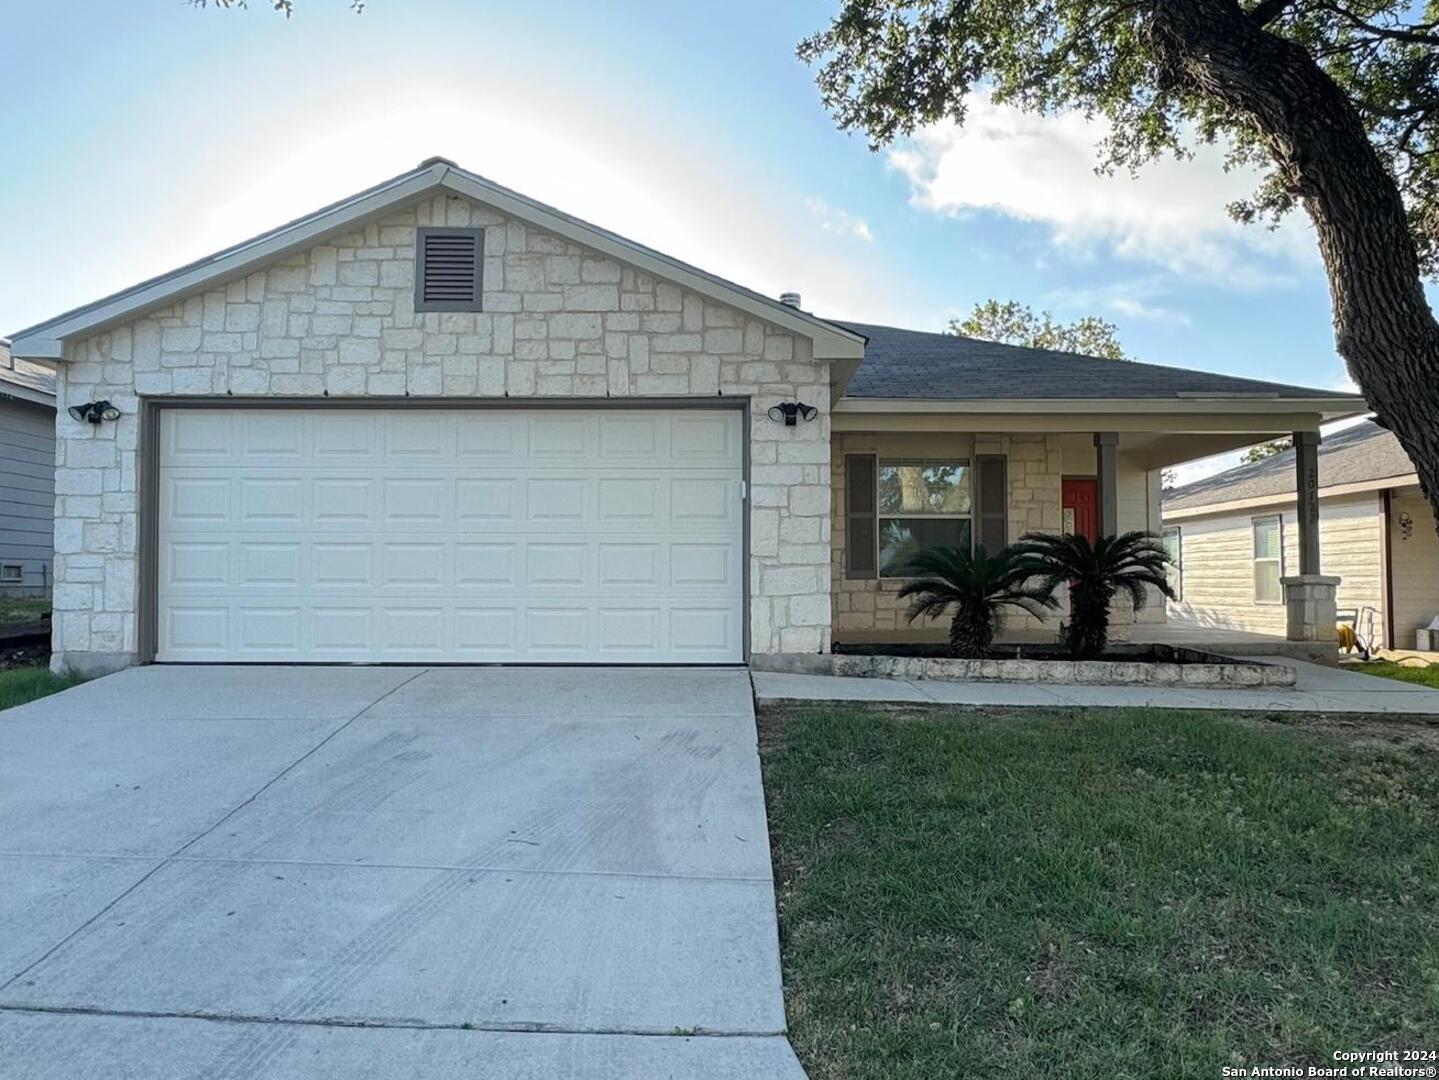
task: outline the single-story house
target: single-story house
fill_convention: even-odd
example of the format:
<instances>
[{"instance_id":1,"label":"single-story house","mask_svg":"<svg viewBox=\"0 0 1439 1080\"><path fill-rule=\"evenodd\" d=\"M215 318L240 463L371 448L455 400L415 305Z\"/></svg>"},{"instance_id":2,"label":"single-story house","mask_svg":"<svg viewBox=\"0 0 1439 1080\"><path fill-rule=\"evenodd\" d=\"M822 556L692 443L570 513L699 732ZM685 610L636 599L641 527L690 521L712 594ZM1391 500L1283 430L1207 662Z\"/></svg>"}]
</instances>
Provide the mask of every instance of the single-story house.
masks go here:
<instances>
[{"instance_id":1,"label":"single-story house","mask_svg":"<svg viewBox=\"0 0 1439 1080\"><path fill-rule=\"evenodd\" d=\"M1433 511L1420 490L1414 467L1392 433L1371 420L1327 436L1318 451L1318 499L1323 573L1341 577L1337 593L1338 609L1355 614L1361 635L1378 647L1414 649L1417 630L1439 616L1439 543ZM1286 615L1280 581L1296 563L1297 543L1294 450L1288 450L1165 493L1163 504L1165 538L1182 563L1180 600L1170 608L1178 616L1207 625L1265 633L1284 632Z\"/></svg>"},{"instance_id":2,"label":"single-story house","mask_svg":"<svg viewBox=\"0 0 1439 1080\"><path fill-rule=\"evenodd\" d=\"M437 158L409 172L239 245L17 333L16 355L59 364L54 664L96 669L154 661L735 663L771 654L826 652L837 639L892 638L904 629L895 595L907 544L1003 542L1034 529L1158 528L1160 468L1320 424L1365 408L1356 396L1143 364L1122 363L828 319L801 310L797 296L771 299L525 197ZM1292 587L1318 591L1317 542Z\"/></svg>"},{"instance_id":3,"label":"single-story house","mask_svg":"<svg viewBox=\"0 0 1439 1080\"><path fill-rule=\"evenodd\" d=\"M52 367L13 357L9 342L0 338L0 596L49 596L53 578L53 542L55 410L55 375Z\"/></svg>"}]
</instances>

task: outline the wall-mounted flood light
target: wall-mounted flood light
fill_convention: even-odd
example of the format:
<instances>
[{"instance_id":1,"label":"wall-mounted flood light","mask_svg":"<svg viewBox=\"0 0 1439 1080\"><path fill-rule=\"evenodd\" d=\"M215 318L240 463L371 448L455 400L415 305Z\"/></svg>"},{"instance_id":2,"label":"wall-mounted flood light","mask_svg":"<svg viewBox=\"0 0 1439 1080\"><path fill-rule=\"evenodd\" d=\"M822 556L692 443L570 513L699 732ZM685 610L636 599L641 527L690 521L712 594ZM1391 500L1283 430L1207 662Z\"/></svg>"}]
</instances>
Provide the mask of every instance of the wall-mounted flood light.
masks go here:
<instances>
[{"instance_id":1,"label":"wall-mounted flood light","mask_svg":"<svg viewBox=\"0 0 1439 1080\"><path fill-rule=\"evenodd\" d=\"M796 426L797 420L802 419L807 422L813 420L817 415L818 411L816 407L800 402L784 402L772 407L768 411L769 418L776 423L782 423L786 426Z\"/></svg>"},{"instance_id":2,"label":"wall-mounted flood light","mask_svg":"<svg viewBox=\"0 0 1439 1080\"><path fill-rule=\"evenodd\" d=\"M114 406L107 400L100 401L70 406L68 410L69 415L77 421L88 422L94 425L98 425L103 421L115 421L121 416L120 410Z\"/></svg>"}]
</instances>

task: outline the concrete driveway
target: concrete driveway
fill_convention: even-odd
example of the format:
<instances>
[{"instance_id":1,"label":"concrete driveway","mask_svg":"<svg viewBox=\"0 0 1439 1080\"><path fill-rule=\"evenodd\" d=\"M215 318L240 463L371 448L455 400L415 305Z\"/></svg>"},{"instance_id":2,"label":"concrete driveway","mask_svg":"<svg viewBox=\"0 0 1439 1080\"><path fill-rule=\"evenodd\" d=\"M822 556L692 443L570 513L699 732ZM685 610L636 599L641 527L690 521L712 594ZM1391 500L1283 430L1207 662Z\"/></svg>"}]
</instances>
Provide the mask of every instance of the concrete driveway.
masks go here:
<instances>
[{"instance_id":1,"label":"concrete driveway","mask_svg":"<svg viewBox=\"0 0 1439 1080\"><path fill-rule=\"evenodd\" d=\"M0 1075L31 1078L303 1078L803 1077L786 1040L770 862L748 673L732 669L152 667L132 669L0 715Z\"/></svg>"}]
</instances>

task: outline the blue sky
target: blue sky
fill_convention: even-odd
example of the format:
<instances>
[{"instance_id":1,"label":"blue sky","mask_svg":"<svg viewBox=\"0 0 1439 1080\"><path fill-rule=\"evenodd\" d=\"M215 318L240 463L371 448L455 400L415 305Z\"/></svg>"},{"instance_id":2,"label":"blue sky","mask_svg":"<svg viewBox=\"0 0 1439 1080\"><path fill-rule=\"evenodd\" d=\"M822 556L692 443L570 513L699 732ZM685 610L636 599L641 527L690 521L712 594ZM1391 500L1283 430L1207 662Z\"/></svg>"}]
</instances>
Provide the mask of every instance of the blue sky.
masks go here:
<instances>
[{"instance_id":1,"label":"blue sky","mask_svg":"<svg viewBox=\"0 0 1439 1080\"><path fill-rule=\"evenodd\" d=\"M937 330L984 298L1018 299L1067 319L1092 312L1117 322L1128 350L1145 360L1335 388L1349 385L1332 343L1327 288L1307 224L1297 218L1276 233L1228 223L1222 204L1246 189L1247 177L1224 175L1214 154L1150 169L1136 181L1093 177L1091 147L1100 130L1076 116L1037 121L978 101L966 133L942 126L887 151L870 152L863 137L837 132L793 46L834 11L834 0L665 4L563 0L534 4L441 0L369 0L364 15L351 15L345 0L299 0L292 21L267 11L194 11L177 0L78 0L63 4L10 5L0 77L0 130L8 165L0 174L0 333L14 330L255 233L440 154L503 183L769 294L795 289L816 313Z\"/></svg>"}]
</instances>

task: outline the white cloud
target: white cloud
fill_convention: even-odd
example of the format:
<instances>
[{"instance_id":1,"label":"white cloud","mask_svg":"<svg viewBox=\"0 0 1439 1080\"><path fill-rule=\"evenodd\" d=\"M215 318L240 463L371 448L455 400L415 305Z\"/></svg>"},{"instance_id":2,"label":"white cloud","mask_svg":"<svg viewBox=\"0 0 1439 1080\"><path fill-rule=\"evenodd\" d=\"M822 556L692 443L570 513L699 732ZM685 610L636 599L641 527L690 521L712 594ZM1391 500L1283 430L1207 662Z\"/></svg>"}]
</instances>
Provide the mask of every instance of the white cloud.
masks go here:
<instances>
[{"instance_id":1,"label":"white cloud","mask_svg":"<svg viewBox=\"0 0 1439 1080\"><path fill-rule=\"evenodd\" d=\"M1151 321L1169 322L1187 326L1192 325L1192 319L1185 313L1159 305L1150 304L1133 297L1117 297L1108 301L1108 308L1121 315L1133 319Z\"/></svg>"},{"instance_id":2,"label":"white cloud","mask_svg":"<svg viewBox=\"0 0 1439 1080\"><path fill-rule=\"evenodd\" d=\"M873 244L874 235L866 219L830 205L821 199L807 197L804 201L806 209L817 218L822 229L838 235L851 237Z\"/></svg>"},{"instance_id":3,"label":"white cloud","mask_svg":"<svg viewBox=\"0 0 1439 1080\"><path fill-rule=\"evenodd\" d=\"M1137 176L1095 174L1096 146L1108 131L1107 121L1073 112L1050 117L1029 114L975 95L963 128L948 122L927 127L889 154L889 163L911 182L913 205L954 217L983 210L1048 227L1053 245L1076 257L1103 250L1125 259L1157 264L1172 272L1242 288L1254 288L1288 279L1317 260L1310 225L1294 215L1277 230L1240 225L1226 216L1225 204L1252 192L1256 175L1246 169L1225 173L1219 148L1199 147L1193 160L1162 159L1143 168Z\"/></svg>"}]
</instances>

